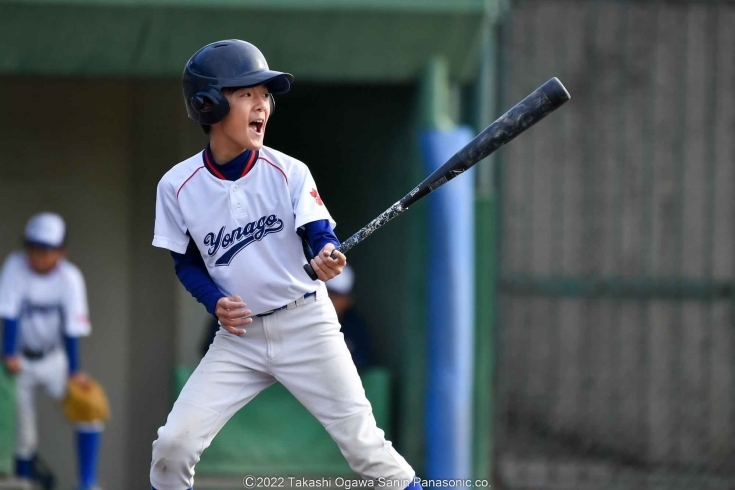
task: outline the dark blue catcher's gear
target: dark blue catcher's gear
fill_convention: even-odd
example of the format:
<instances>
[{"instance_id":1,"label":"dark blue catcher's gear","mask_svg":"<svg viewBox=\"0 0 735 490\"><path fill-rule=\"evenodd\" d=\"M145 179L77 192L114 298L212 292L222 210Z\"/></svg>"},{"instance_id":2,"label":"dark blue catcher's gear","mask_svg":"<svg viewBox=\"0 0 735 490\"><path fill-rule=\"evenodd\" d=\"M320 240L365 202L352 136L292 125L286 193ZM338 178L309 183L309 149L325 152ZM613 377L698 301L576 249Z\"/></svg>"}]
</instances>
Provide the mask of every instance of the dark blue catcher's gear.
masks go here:
<instances>
[{"instance_id":1,"label":"dark blue catcher's gear","mask_svg":"<svg viewBox=\"0 0 735 490\"><path fill-rule=\"evenodd\" d=\"M263 84L270 90L271 112L275 109L273 94L282 94L288 92L293 79L291 74L270 70L265 58L258 48L251 44L241 40L232 39L215 42L205 46L196 52L185 65L182 78L184 98L189 118L202 125L211 125L222 121L227 115L230 109L228 101L222 93L222 89L257 86Z\"/></svg>"}]
</instances>

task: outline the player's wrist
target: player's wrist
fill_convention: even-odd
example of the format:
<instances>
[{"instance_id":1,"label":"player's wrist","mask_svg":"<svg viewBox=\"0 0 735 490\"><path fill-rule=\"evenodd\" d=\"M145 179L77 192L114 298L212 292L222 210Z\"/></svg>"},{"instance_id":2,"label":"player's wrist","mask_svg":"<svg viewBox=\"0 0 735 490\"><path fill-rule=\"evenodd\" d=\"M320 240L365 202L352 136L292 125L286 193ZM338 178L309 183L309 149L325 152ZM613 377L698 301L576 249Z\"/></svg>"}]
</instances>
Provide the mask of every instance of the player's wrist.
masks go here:
<instances>
[{"instance_id":1,"label":"player's wrist","mask_svg":"<svg viewBox=\"0 0 735 490\"><path fill-rule=\"evenodd\" d=\"M227 297L219 291L219 294L212 295L208 302L205 306L209 312L211 314L216 316L216 310L222 300Z\"/></svg>"}]
</instances>

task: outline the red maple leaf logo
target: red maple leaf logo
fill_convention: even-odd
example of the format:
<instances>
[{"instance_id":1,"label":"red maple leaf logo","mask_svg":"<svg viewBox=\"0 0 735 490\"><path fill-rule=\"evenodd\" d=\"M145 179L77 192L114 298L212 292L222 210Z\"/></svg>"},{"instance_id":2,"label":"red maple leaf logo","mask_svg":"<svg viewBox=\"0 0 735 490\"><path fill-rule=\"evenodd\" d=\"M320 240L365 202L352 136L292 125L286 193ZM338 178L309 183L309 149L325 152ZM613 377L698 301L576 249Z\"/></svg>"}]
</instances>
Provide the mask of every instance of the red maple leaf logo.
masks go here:
<instances>
[{"instance_id":1,"label":"red maple leaf logo","mask_svg":"<svg viewBox=\"0 0 735 490\"><path fill-rule=\"evenodd\" d=\"M323 205L323 202L318 192L314 187L310 193L310 194L315 200L318 205Z\"/></svg>"}]
</instances>

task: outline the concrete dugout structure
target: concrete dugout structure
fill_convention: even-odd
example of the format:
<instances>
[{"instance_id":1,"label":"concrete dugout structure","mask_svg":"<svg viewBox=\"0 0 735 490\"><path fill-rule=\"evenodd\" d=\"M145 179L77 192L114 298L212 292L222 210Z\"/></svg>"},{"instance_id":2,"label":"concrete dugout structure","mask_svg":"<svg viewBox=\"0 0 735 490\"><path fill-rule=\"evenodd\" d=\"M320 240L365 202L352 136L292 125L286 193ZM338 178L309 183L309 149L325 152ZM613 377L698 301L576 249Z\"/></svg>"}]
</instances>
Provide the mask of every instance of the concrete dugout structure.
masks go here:
<instances>
[{"instance_id":1,"label":"concrete dugout structure","mask_svg":"<svg viewBox=\"0 0 735 490\"><path fill-rule=\"evenodd\" d=\"M493 113L492 24L500 7L489 0L28 0L0 2L0 93L4 94L0 139L0 255L18 247L24 223L32 213L46 209L60 212L69 222L70 257L86 275L94 334L82 344L82 365L106 385L114 413L102 445L101 480L112 488L145 488L151 443L170 406L171 374L176 364L194 362L204 323L204 312L177 283L169 255L151 246L156 182L168 168L202 148L206 140L200 129L186 118L179 81L184 62L200 46L219 39L240 38L253 42L264 52L271 67L295 74L292 93L277 98L278 109L269 127L265 143L307 162L345 238L401 196L425 175L416 138L418 130L445 117L483 126ZM390 368L396 384L395 440L406 457L420 465L424 458L425 311L426 205L422 202L349 256L360 276L356 291L373 331L379 361ZM58 472L61 485L73 482L74 460L72 437L52 403L40 397L42 452ZM419 91L431 60L440 59L446 67L442 88ZM490 195L487 173L479 174L478 201ZM480 456L488 446L480 440Z\"/></svg>"}]
</instances>

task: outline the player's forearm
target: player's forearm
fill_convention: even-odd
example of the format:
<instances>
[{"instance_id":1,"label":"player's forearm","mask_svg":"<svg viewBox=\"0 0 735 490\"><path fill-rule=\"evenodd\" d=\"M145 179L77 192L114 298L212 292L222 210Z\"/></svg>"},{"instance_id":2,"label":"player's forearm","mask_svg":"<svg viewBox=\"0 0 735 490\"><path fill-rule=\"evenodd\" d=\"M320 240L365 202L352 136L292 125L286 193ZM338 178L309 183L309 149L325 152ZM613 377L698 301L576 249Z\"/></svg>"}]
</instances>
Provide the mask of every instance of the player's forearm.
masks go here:
<instances>
[{"instance_id":1,"label":"player's forearm","mask_svg":"<svg viewBox=\"0 0 735 490\"><path fill-rule=\"evenodd\" d=\"M65 338L65 347L67 355L68 361L68 369L69 375L74 375L79 369L79 342L77 337L73 337L66 335Z\"/></svg>"},{"instance_id":2,"label":"player's forearm","mask_svg":"<svg viewBox=\"0 0 735 490\"><path fill-rule=\"evenodd\" d=\"M7 357L16 355L18 343L18 319L3 318L3 355Z\"/></svg>"},{"instance_id":3,"label":"player's forearm","mask_svg":"<svg viewBox=\"0 0 735 490\"><path fill-rule=\"evenodd\" d=\"M326 244L331 243L337 248L340 244L328 220L324 219L308 223L304 226L306 233L307 240L314 254L318 254L323 249Z\"/></svg>"},{"instance_id":4,"label":"player's forearm","mask_svg":"<svg viewBox=\"0 0 735 490\"><path fill-rule=\"evenodd\" d=\"M185 286L188 292L200 303L204 305L206 309L210 314L215 315L217 302L226 295L221 293L214 283L206 284L207 283L201 284L197 287L187 287L183 280L179 278Z\"/></svg>"}]
</instances>

